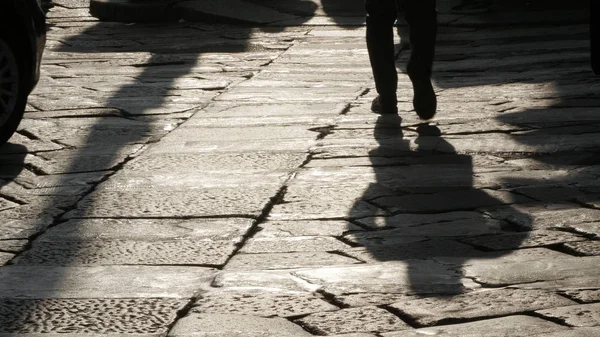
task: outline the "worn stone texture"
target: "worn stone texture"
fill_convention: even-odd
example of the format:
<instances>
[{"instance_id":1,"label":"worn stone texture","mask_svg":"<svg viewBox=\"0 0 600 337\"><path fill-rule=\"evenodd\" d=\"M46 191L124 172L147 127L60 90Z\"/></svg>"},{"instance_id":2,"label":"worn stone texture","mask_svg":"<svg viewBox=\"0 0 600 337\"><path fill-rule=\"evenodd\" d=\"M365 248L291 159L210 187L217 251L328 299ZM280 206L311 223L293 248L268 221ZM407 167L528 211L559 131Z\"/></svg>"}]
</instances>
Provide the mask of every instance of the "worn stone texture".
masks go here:
<instances>
[{"instance_id":1,"label":"worn stone texture","mask_svg":"<svg viewBox=\"0 0 600 337\"><path fill-rule=\"evenodd\" d=\"M350 247L334 237L316 236L307 236L305 237L294 237L272 238L267 237L261 238L253 238L246 243L240 252L249 254L258 253L293 252L310 252L319 251L323 252L328 251L341 251Z\"/></svg>"},{"instance_id":2,"label":"worn stone texture","mask_svg":"<svg viewBox=\"0 0 600 337\"><path fill-rule=\"evenodd\" d=\"M579 327L595 327L600 326L600 306L599 302L594 304L588 304L567 306L537 311L536 312L543 316L562 321L570 326Z\"/></svg>"},{"instance_id":3,"label":"worn stone texture","mask_svg":"<svg viewBox=\"0 0 600 337\"><path fill-rule=\"evenodd\" d=\"M407 214L403 213L387 217L373 217L358 219L355 221L364 226L375 229L387 227L403 228L408 227L415 227L423 225L443 223L452 221L463 220L468 220L474 222L481 222L486 221L486 217L482 213L472 212L461 211L457 212L446 212L434 214Z\"/></svg>"},{"instance_id":4,"label":"worn stone texture","mask_svg":"<svg viewBox=\"0 0 600 337\"><path fill-rule=\"evenodd\" d=\"M561 243L582 241L586 238L571 233L559 231L545 230L537 230L528 232L505 233L494 235L471 238L466 238L461 240L462 242L479 247L484 247L493 250L508 250L521 248L547 246Z\"/></svg>"},{"instance_id":5,"label":"worn stone texture","mask_svg":"<svg viewBox=\"0 0 600 337\"><path fill-rule=\"evenodd\" d=\"M404 70L409 56L404 37L397 41L399 116L380 116L369 111L376 94L364 39L364 3L359 0L243 0L304 17L262 27L191 22L146 25L98 22L88 14L89 0L56 0L48 18L48 35L40 79L17 135L0 152L0 260L12 258L0 271L0 303L11 303L0 316L17 322L0 325L32 328L24 334L0 332L6 337L90 337L165 337L170 326L172 336L309 336L317 330L306 331L289 320L310 319L314 327L332 335L338 329L365 331L344 336L537 336L586 337L599 335L598 328L569 328L563 319L531 311L579 307L568 300L597 305L600 287L595 239L600 235L598 205L600 189L598 86L589 69L589 25L557 25L574 19L570 3L495 1L492 9L508 7L514 11L499 16L446 14L457 1L438 0L440 25L433 82L438 98L438 115L425 126L413 111L412 85ZM393 326L401 317L415 325L436 324L428 329ZM595 319L568 311L569 319ZM562 6L560 12L537 9ZM238 16L253 16L239 11L227 10ZM260 16L268 22L281 16Z\"/></svg>"},{"instance_id":6,"label":"worn stone texture","mask_svg":"<svg viewBox=\"0 0 600 337\"><path fill-rule=\"evenodd\" d=\"M162 239L189 239L193 238L199 240L236 240L245 234L253 224L255 220L242 218L225 218L221 219L74 219L65 222L48 230L38 240L58 241L64 240L139 240L158 241Z\"/></svg>"},{"instance_id":7,"label":"worn stone texture","mask_svg":"<svg viewBox=\"0 0 600 337\"><path fill-rule=\"evenodd\" d=\"M128 172L150 172L154 173L180 171L184 167L189 165L199 172L226 172L230 174L270 172L283 170L282 171L294 169L301 165L306 158L306 153L266 152L247 152L245 153L189 153L184 154L176 153L166 153L159 156L147 156L141 157L127 164L127 168Z\"/></svg>"},{"instance_id":8,"label":"worn stone texture","mask_svg":"<svg viewBox=\"0 0 600 337\"><path fill-rule=\"evenodd\" d=\"M463 261L467 259L480 257L484 258L489 255L468 245L465 245L454 240L442 239L433 239L429 240L418 237L402 238L400 240L391 240L387 238L366 242L364 247L354 248L344 251L344 253L365 262L370 263L389 261L404 261L414 259L423 259L455 257L458 261Z\"/></svg>"},{"instance_id":9,"label":"worn stone texture","mask_svg":"<svg viewBox=\"0 0 600 337\"><path fill-rule=\"evenodd\" d=\"M214 270L207 268L191 268L164 266L114 266L80 267L30 266L5 266L0 269L0 298L42 299L47 298L79 299L94 298L100 299L129 298L190 298L195 295L203 284L207 284L214 275Z\"/></svg>"},{"instance_id":10,"label":"worn stone texture","mask_svg":"<svg viewBox=\"0 0 600 337\"><path fill-rule=\"evenodd\" d=\"M334 298L337 302L349 307L355 307L376 306L389 305L398 302L414 300L416 296L397 293L386 293L368 292L363 293L352 293L336 295Z\"/></svg>"},{"instance_id":11,"label":"worn stone texture","mask_svg":"<svg viewBox=\"0 0 600 337\"><path fill-rule=\"evenodd\" d=\"M0 252L0 266L4 265L13 259L15 255L10 253L4 252Z\"/></svg>"},{"instance_id":12,"label":"worn stone texture","mask_svg":"<svg viewBox=\"0 0 600 337\"><path fill-rule=\"evenodd\" d=\"M471 190L465 190L442 192L435 194L421 194L392 197L385 197L377 199L372 202L394 213L400 212L405 213L428 212L442 212L471 210L483 207L503 205L526 202L530 199L505 191L487 190L481 190L473 189Z\"/></svg>"},{"instance_id":13,"label":"worn stone texture","mask_svg":"<svg viewBox=\"0 0 600 337\"><path fill-rule=\"evenodd\" d=\"M388 215L389 213L370 204L359 200L330 200L326 202L317 201L293 202L275 205L269 215L269 220L313 220L352 219L380 215Z\"/></svg>"},{"instance_id":14,"label":"worn stone texture","mask_svg":"<svg viewBox=\"0 0 600 337\"><path fill-rule=\"evenodd\" d=\"M210 286L220 289L229 289L237 291L254 291L262 289L269 291L290 292L298 292L315 291L318 287L307 283L300 278L294 276L288 271L283 271L279 270L275 271L266 270L248 271L241 271L227 270L216 275Z\"/></svg>"},{"instance_id":15,"label":"worn stone texture","mask_svg":"<svg viewBox=\"0 0 600 337\"><path fill-rule=\"evenodd\" d=\"M573 242L565 243L564 245L569 251L578 255L585 256L596 256L600 255L600 241L583 241L581 242Z\"/></svg>"},{"instance_id":16,"label":"worn stone texture","mask_svg":"<svg viewBox=\"0 0 600 337\"><path fill-rule=\"evenodd\" d=\"M600 331L597 327L594 327L590 328L574 328L567 331L555 332L557 333L544 334L545 336L554 337L596 337L600 336Z\"/></svg>"},{"instance_id":17,"label":"worn stone texture","mask_svg":"<svg viewBox=\"0 0 600 337\"><path fill-rule=\"evenodd\" d=\"M482 290L454 296L442 297L434 297L419 299L403 300L389 306L407 315L421 326L430 326L445 320L454 319L460 320L484 317L495 317L532 311L536 310L576 304L575 302L553 293L541 291L504 289L500 290Z\"/></svg>"},{"instance_id":18,"label":"worn stone texture","mask_svg":"<svg viewBox=\"0 0 600 337\"><path fill-rule=\"evenodd\" d=\"M75 331L79 333L119 334L143 334L166 333L170 324L177 318L176 312L185 306L186 300L165 298L123 299L118 298L110 299L15 299L5 298L0 301L0 333L71 333Z\"/></svg>"},{"instance_id":19,"label":"worn stone texture","mask_svg":"<svg viewBox=\"0 0 600 337\"><path fill-rule=\"evenodd\" d=\"M499 207L484 210L489 214L495 218L504 220L528 230L565 228L585 232L582 228L594 228L599 226L595 224L600 217L600 210L581 207L577 205L569 203L533 203L529 204L521 204L508 207ZM593 234L593 230L588 232Z\"/></svg>"},{"instance_id":20,"label":"worn stone texture","mask_svg":"<svg viewBox=\"0 0 600 337\"><path fill-rule=\"evenodd\" d=\"M568 329L557 324L539 318L517 315L500 318L490 319L467 323L440 326L436 327L419 329L412 331L401 331L397 332L383 333L382 336L387 337L416 337L426 335L431 335L447 337L477 337L482 336L482 332L485 331L485 336L490 337L521 336L547 336L554 332L558 336L562 336Z\"/></svg>"},{"instance_id":21,"label":"worn stone texture","mask_svg":"<svg viewBox=\"0 0 600 337\"><path fill-rule=\"evenodd\" d=\"M595 266L599 263L600 257L575 257L560 259L542 259L535 261L511 261L492 264L482 261L471 261L464 268L465 276L470 277L474 277L477 281L490 286L512 284L523 284L518 287L533 289L547 287L555 287L555 289L565 288L565 285L571 283L573 288L583 285L587 288L596 288L600 286L597 278L600 272Z\"/></svg>"},{"instance_id":22,"label":"worn stone texture","mask_svg":"<svg viewBox=\"0 0 600 337\"><path fill-rule=\"evenodd\" d=\"M211 240L191 238L186 239L136 240L111 239L91 240L54 240L45 238L36 242L33 247L15 261L16 265L56 265L60 266L109 265L224 265L229 257L235 251L238 242L231 240Z\"/></svg>"},{"instance_id":23,"label":"worn stone texture","mask_svg":"<svg viewBox=\"0 0 600 337\"><path fill-rule=\"evenodd\" d=\"M306 220L304 221L268 221L259 225L260 231L253 237L257 238L270 237L317 236L327 236L338 237L347 232L352 231L361 231L362 228L350 222L342 220L332 221Z\"/></svg>"},{"instance_id":24,"label":"worn stone texture","mask_svg":"<svg viewBox=\"0 0 600 337\"><path fill-rule=\"evenodd\" d=\"M573 299L579 302L583 303L587 303L596 302L600 301L600 289L583 289L577 290L568 290L564 291L564 294Z\"/></svg>"},{"instance_id":25,"label":"worn stone texture","mask_svg":"<svg viewBox=\"0 0 600 337\"><path fill-rule=\"evenodd\" d=\"M329 336L336 337L375 337L375 335L368 333L364 333L358 332L360 333L351 333L340 335L331 335Z\"/></svg>"},{"instance_id":26,"label":"worn stone texture","mask_svg":"<svg viewBox=\"0 0 600 337\"><path fill-rule=\"evenodd\" d=\"M177 322L167 336L170 337L217 337L221 336L236 337L283 337L311 336L313 335L304 330L299 326L279 317L269 318L246 315L223 313L225 314L214 314L196 313L192 312L177 321Z\"/></svg>"},{"instance_id":27,"label":"worn stone texture","mask_svg":"<svg viewBox=\"0 0 600 337\"><path fill-rule=\"evenodd\" d=\"M78 208L67 215L71 218L104 217L145 217L149 218L162 217L166 218L179 217L220 216L245 216L258 217L271 197L277 194L278 186L268 186L248 188L244 191L234 188L214 188L196 189L192 191L180 191L158 190L149 189L141 191L97 191L87 196L79 203Z\"/></svg>"},{"instance_id":28,"label":"worn stone texture","mask_svg":"<svg viewBox=\"0 0 600 337\"><path fill-rule=\"evenodd\" d=\"M249 254L237 254L229 260L225 268L227 270L270 270L287 269L306 268L339 265L345 265L361 263L359 260L338 254L334 254L326 252L294 252L290 253Z\"/></svg>"},{"instance_id":29,"label":"worn stone texture","mask_svg":"<svg viewBox=\"0 0 600 337\"><path fill-rule=\"evenodd\" d=\"M202 295L202 297L195 302L190 313L203 314L231 314L252 315L266 317L272 316L285 317L290 317L304 315L317 312L337 310L339 308L330 304L311 293L301 292L255 292L210 292Z\"/></svg>"},{"instance_id":30,"label":"worn stone texture","mask_svg":"<svg viewBox=\"0 0 600 337\"><path fill-rule=\"evenodd\" d=\"M488 219L483 219L479 221L463 220L451 221L433 224L422 225L411 227L404 227L396 229L384 230L380 230L375 232L355 233L345 235L344 239L360 244L369 245L369 242L383 242L397 238L404 237L461 237L467 237L483 235L498 234L502 233L503 223L496 220Z\"/></svg>"},{"instance_id":31,"label":"worn stone texture","mask_svg":"<svg viewBox=\"0 0 600 337\"><path fill-rule=\"evenodd\" d=\"M0 251L8 252L13 253L19 253L26 249L27 245L29 244L28 240L1 240L0 243Z\"/></svg>"},{"instance_id":32,"label":"worn stone texture","mask_svg":"<svg viewBox=\"0 0 600 337\"><path fill-rule=\"evenodd\" d=\"M332 312L313 314L295 321L306 329L314 333L321 335L338 334L360 332L383 332L410 329L410 326L391 313L381 308L367 306L367 307L354 308L344 309Z\"/></svg>"},{"instance_id":33,"label":"worn stone texture","mask_svg":"<svg viewBox=\"0 0 600 337\"><path fill-rule=\"evenodd\" d=\"M422 260L407 260L351 266L329 267L309 269L293 272L293 275L303 279L312 284L322 287L324 291L333 294L372 292L414 294L444 294L461 293L466 289L460 274L450 266L445 266L432 261Z\"/></svg>"}]
</instances>

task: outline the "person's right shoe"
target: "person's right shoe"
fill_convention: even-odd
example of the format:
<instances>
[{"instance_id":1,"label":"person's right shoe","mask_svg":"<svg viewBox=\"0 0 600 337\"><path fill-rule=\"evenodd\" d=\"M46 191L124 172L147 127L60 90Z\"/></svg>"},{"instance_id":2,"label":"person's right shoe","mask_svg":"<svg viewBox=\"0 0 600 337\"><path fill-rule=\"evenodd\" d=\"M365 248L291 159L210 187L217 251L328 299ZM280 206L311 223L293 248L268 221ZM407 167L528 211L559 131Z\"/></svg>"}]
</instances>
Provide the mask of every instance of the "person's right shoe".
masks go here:
<instances>
[{"instance_id":1,"label":"person's right shoe","mask_svg":"<svg viewBox=\"0 0 600 337\"><path fill-rule=\"evenodd\" d=\"M374 113L383 114L381 115L388 114L398 114L397 104L397 100L396 96L386 97L379 95L372 101L371 109Z\"/></svg>"},{"instance_id":2,"label":"person's right shoe","mask_svg":"<svg viewBox=\"0 0 600 337\"><path fill-rule=\"evenodd\" d=\"M409 75L413 86L414 97L413 98L413 106L417 114L421 119L426 120L433 118L437 111L437 99L430 78L426 76Z\"/></svg>"}]
</instances>

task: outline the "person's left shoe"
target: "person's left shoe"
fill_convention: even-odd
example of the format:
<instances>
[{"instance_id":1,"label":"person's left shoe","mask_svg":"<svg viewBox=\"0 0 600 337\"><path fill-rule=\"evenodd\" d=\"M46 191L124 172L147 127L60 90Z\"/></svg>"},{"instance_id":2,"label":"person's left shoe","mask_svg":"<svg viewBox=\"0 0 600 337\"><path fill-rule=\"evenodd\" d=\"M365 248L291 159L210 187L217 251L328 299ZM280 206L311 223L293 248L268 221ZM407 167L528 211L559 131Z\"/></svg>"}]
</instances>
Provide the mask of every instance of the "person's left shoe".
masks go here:
<instances>
[{"instance_id":1,"label":"person's left shoe","mask_svg":"<svg viewBox=\"0 0 600 337\"><path fill-rule=\"evenodd\" d=\"M383 115L387 115L398 114L397 103L397 97L386 97L379 95L372 101L371 108L372 112L377 113Z\"/></svg>"},{"instance_id":2,"label":"person's left shoe","mask_svg":"<svg viewBox=\"0 0 600 337\"><path fill-rule=\"evenodd\" d=\"M413 85L414 98L413 96L413 106L418 116L423 120L428 120L434 117L437 111L437 99L430 78L426 76L409 75L409 76Z\"/></svg>"}]
</instances>

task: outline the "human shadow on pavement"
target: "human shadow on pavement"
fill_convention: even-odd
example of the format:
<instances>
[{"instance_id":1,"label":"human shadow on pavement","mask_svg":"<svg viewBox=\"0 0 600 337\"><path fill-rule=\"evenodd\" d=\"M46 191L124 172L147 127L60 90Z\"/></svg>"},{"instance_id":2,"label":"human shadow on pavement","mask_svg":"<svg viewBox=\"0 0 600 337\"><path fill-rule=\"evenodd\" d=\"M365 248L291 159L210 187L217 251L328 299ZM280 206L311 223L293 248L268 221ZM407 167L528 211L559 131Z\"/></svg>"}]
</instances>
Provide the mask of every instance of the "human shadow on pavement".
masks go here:
<instances>
[{"instance_id":1,"label":"human shadow on pavement","mask_svg":"<svg viewBox=\"0 0 600 337\"><path fill-rule=\"evenodd\" d=\"M442 136L436 140L420 133L412 145L410 139L390 138L390 125L380 118L373 133L380 146L370 153L376 180L366 191L362 199L387 211L390 215L354 219L356 223L372 231L351 234L348 239L365 247L364 261L402 261L406 266L406 279L398 279L398 286L401 291L422 296L443 296L465 292L461 270L472 259L490 259L490 263L521 248L542 247L563 250L560 240L543 243L528 242L533 230L539 229L533 214L524 210L520 204L565 207L598 207L600 169L597 153L599 145L598 83L589 66L587 25L580 25L566 31L556 28L556 34L543 33L551 27L531 27L531 33L524 27L520 36L510 36L510 30L500 30L488 33L466 29L456 36L442 34L438 68L434 73L435 82L442 95L437 123ZM451 144L462 138L473 143L457 150ZM398 162L392 167L379 164L382 157L393 158ZM563 46L555 44L558 36L565 41L572 37L574 41ZM469 155L456 153L476 153L482 151L493 156ZM481 179L487 175L480 169L499 173L488 175L492 180ZM395 151L408 151L400 161ZM463 53L463 58L452 54L448 49ZM503 94L503 90L511 90L515 98ZM398 126L396 134L411 129ZM527 44L534 44L538 50L527 50ZM482 111L484 107L497 107L496 111ZM489 149L478 145L478 140L489 145ZM452 111L470 105L470 110ZM572 228L563 228L558 231L573 232ZM388 195L382 195L386 189L394 191ZM582 240L583 236L575 236L573 240ZM485 165L481 167L475 163L483 161Z\"/></svg>"},{"instance_id":2,"label":"human shadow on pavement","mask_svg":"<svg viewBox=\"0 0 600 337\"><path fill-rule=\"evenodd\" d=\"M370 231L352 233L345 238L364 247L364 254L358 256L368 262L400 262L400 266L404 266L404 274L399 274L394 292L426 297L456 295L467 291L461 269L470 259L487 259L492 260L511 253L511 249L519 247L529 234L520 230L510 223L494 219L487 215L485 208L510 205L525 199L506 191L495 189L493 185L474 180L475 175L474 158L470 155L457 153L445 139L439 136L440 130L434 126L423 124L416 129L418 135L414 137L414 129L401 127L399 118L384 116L378 118L373 131L379 147L369 153L376 182L370 184L350 214L362 215L352 221ZM480 244L485 238L501 235L503 249L492 249ZM379 209L373 214L365 216L360 205L364 201L385 211L384 216ZM407 138L403 134L408 129L413 136ZM527 222L528 216L522 215L521 220Z\"/></svg>"},{"instance_id":3,"label":"human shadow on pavement","mask_svg":"<svg viewBox=\"0 0 600 337\"><path fill-rule=\"evenodd\" d=\"M562 26L542 25L528 25L524 21L523 26L509 27L492 31L467 29L454 35L443 32L438 40L438 58L434 67L434 81L440 92L440 126L447 124L443 119L447 113L443 110L449 104L462 104L470 99L478 109L487 108L488 117L479 112L471 121L460 119L473 125L471 137L485 137L477 125L477 119L491 120L491 125L484 131L490 137L495 135L504 146L499 146L497 155L513 162L531 162L530 169L544 174L545 170L554 170L557 174L541 179L507 177L505 184L517 187L519 192L537 201L561 203L574 202L576 197L585 194L581 184L594 187L593 178L598 172L593 169L599 163L595 155L600 145L594 140L599 131L598 107L600 103L600 80L594 76L590 65L589 26L585 23ZM521 14L541 15L534 11L548 10L568 13L571 9L583 13L589 5L588 1L579 0L567 3L534 1ZM512 2L500 3L495 5L516 11L525 5ZM464 96L461 102L453 101L451 94L456 97ZM494 15L510 15L510 13L497 13ZM507 141L516 145L507 147Z\"/></svg>"}]
</instances>

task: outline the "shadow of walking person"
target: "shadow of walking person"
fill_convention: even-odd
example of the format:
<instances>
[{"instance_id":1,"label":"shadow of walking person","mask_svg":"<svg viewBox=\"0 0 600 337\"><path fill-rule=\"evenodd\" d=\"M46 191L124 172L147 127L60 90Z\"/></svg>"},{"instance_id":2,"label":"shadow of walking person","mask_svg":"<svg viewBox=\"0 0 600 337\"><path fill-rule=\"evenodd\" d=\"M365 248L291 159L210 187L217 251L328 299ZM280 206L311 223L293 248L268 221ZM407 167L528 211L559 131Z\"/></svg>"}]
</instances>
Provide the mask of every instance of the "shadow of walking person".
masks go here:
<instances>
[{"instance_id":1,"label":"shadow of walking person","mask_svg":"<svg viewBox=\"0 0 600 337\"><path fill-rule=\"evenodd\" d=\"M494 259L513 252L527 238L528 233L517 228L508 222L496 220L486 213L486 208L508 205L528 200L501 189L496 189L495 183L476 180L477 171L493 169L485 157L456 153L454 147L439 135L441 131L434 126L422 125L416 129L418 136L405 138L399 121L390 124L390 115L378 118L374 131L374 136L380 146L369 153L375 178L366 190L361 199L386 211L386 216L375 215L360 218L353 221L370 231L349 233L344 239L363 246L355 256L366 262L389 263L388 272L395 270L394 278L388 278L389 285L380 287L382 291L427 297L434 296L459 295L477 286L462 276L462 268L470 259ZM381 165L382 158L387 158L391 165ZM496 245L486 245L496 239L500 243ZM387 195L381 191L395 191ZM521 220L526 222L527 216L522 216ZM486 167L476 167L485 163Z\"/></svg>"}]
</instances>

